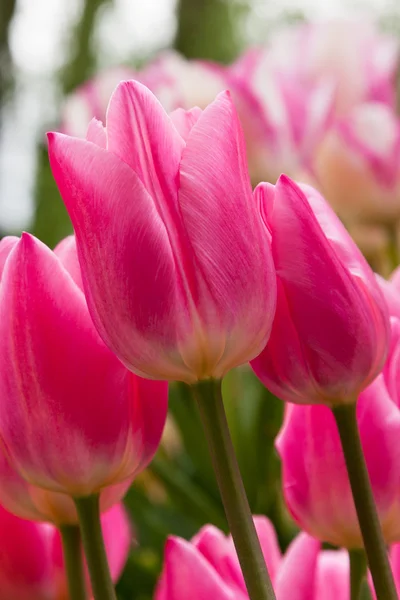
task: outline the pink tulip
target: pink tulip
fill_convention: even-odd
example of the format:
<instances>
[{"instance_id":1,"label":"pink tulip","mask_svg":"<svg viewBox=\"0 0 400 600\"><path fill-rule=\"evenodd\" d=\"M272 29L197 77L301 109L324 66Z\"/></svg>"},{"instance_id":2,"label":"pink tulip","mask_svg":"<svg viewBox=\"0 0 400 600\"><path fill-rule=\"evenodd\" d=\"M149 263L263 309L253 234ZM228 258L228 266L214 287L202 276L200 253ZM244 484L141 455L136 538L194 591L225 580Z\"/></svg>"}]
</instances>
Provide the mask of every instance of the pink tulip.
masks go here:
<instances>
[{"instance_id":1,"label":"pink tulip","mask_svg":"<svg viewBox=\"0 0 400 600\"><path fill-rule=\"evenodd\" d=\"M89 121L93 118L104 120L108 103L112 93L117 84L123 80L137 78L136 72L127 67L116 67L104 71L74 90L66 99L62 108L61 123L61 129L64 133L80 137L85 137Z\"/></svg>"},{"instance_id":2,"label":"pink tulip","mask_svg":"<svg viewBox=\"0 0 400 600\"><path fill-rule=\"evenodd\" d=\"M335 83L336 90L335 105L337 114L344 114L362 102L377 101L393 106L395 101L395 80L398 61L398 42L395 37L380 33L373 23L363 20L338 20L333 20L296 25L276 32L269 45L261 54L266 54L271 67L281 73L301 81L306 86L328 79ZM251 73L252 66L262 59L254 50L242 59L242 68Z\"/></svg>"},{"instance_id":3,"label":"pink tulip","mask_svg":"<svg viewBox=\"0 0 400 600\"><path fill-rule=\"evenodd\" d=\"M145 381L127 371L102 342L93 325L76 274L76 252L73 240L64 243L60 249L53 252L31 235L24 233L20 240L14 240L9 248L0 283L0 344L2 360L0 367L0 436L12 466L28 483L50 491L77 497L98 493L106 487L124 483L142 470L151 459L159 443L166 416L167 404L167 387L165 383Z\"/></svg>"},{"instance_id":4,"label":"pink tulip","mask_svg":"<svg viewBox=\"0 0 400 600\"><path fill-rule=\"evenodd\" d=\"M214 527L208 525L203 528L191 542L172 537L166 543L163 571L156 590L155 600L186 600L189 596L195 600L202 600L208 597L218 600L247 600L248 597L232 541ZM265 517L256 517L255 522L257 531L276 594L277 600L349 600L349 570L347 552L320 551L320 542L302 532L292 543L282 557L273 526ZM331 595L334 590L337 596Z\"/></svg>"},{"instance_id":5,"label":"pink tulip","mask_svg":"<svg viewBox=\"0 0 400 600\"><path fill-rule=\"evenodd\" d=\"M314 176L325 197L340 215L349 222L377 221L390 223L400 217L400 121L392 110L383 104L371 104L358 105L345 119L338 122L318 147L312 167Z\"/></svg>"},{"instance_id":6,"label":"pink tulip","mask_svg":"<svg viewBox=\"0 0 400 600\"><path fill-rule=\"evenodd\" d=\"M252 68L244 67L239 63L231 68L230 88L245 132L249 166L251 177L253 182L268 181L274 183L282 172L294 176L305 169L309 168L316 149L332 122L334 103L334 91L332 82L328 81L317 82L311 85L305 85L299 80L271 68L268 54L262 54Z\"/></svg>"},{"instance_id":7,"label":"pink tulip","mask_svg":"<svg viewBox=\"0 0 400 600\"><path fill-rule=\"evenodd\" d=\"M363 545L339 437L332 412L325 406L306 406L288 405L283 426L276 443L282 461L283 473L283 486L286 503L293 517L302 529L321 540L349 548L357 548ZM400 540L400 523L398 507L399 495L399 462L398 443L400 432L400 413L389 394L390 390L382 374L359 397L357 405L357 420L376 505L385 539L389 543Z\"/></svg>"},{"instance_id":8,"label":"pink tulip","mask_svg":"<svg viewBox=\"0 0 400 600\"><path fill-rule=\"evenodd\" d=\"M221 378L228 370L251 359L261 351L268 338L275 309L275 275L268 236L252 198L240 125L228 93L223 93L197 117L189 133L185 130L186 142L150 91L138 82L125 82L116 89L107 111L107 128L102 140L98 123L92 123L88 139L97 139L99 144L55 134L49 134L50 158L53 173L74 225L85 291L92 317L102 338L128 368L149 378L194 382L209 377Z\"/></svg>"},{"instance_id":9,"label":"pink tulip","mask_svg":"<svg viewBox=\"0 0 400 600\"><path fill-rule=\"evenodd\" d=\"M256 194L264 220L271 230L273 256L278 278L278 296L277 309L270 339L265 349L251 364L257 376L274 394L286 401L302 404L335 404L355 402L359 394L379 373L386 357L389 335L389 325L386 304L372 272L358 249L333 211L313 188L297 185L283 175L275 187L264 183L257 187Z\"/></svg>"},{"instance_id":10,"label":"pink tulip","mask_svg":"<svg viewBox=\"0 0 400 600\"><path fill-rule=\"evenodd\" d=\"M0 594L1 600L63 600L68 598L66 576L65 576L60 534L56 528L44 523L35 523L15 517L0 506L0 534L1 538L0 553ZM131 530L128 518L122 505L117 505L102 516L101 522L111 574L114 581L118 580L124 567L128 554L131 541Z\"/></svg>"}]
</instances>

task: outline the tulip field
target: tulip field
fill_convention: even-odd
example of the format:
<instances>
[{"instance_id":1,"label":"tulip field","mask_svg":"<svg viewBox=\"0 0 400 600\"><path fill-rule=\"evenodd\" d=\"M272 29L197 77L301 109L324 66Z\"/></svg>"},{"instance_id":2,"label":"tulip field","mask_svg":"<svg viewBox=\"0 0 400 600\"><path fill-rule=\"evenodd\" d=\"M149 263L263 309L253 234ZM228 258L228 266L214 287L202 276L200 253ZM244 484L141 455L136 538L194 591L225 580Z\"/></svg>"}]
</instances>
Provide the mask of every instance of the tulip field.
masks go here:
<instances>
[{"instance_id":1,"label":"tulip field","mask_svg":"<svg viewBox=\"0 0 400 600\"><path fill-rule=\"evenodd\" d=\"M77 0L76 5L38 0L35 10L22 0L4 0L0 21L0 600L399 600L400 592L400 13L395 6L346 8L337 0L333 16L298 0L277 12L257 0L160 1L159 5L119 0Z\"/></svg>"}]
</instances>

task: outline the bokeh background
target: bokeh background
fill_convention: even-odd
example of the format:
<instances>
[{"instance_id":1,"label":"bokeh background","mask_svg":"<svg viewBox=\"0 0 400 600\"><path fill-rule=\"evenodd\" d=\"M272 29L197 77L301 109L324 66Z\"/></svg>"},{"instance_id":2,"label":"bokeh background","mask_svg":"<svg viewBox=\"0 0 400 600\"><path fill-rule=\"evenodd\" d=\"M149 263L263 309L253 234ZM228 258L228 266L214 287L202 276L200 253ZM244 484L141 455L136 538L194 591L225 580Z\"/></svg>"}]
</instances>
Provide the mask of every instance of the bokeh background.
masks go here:
<instances>
[{"instance_id":1,"label":"bokeh background","mask_svg":"<svg viewBox=\"0 0 400 600\"><path fill-rule=\"evenodd\" d=\"M278 3L265 0L0 0L0 235L29 230L52 247L72 230L48 166L45 131L59 128L63 98L76 87L104 68L123 65L136 69L144 65L162 49L175 48L188 58L202 58L228 63L236 59L249 45L266 43L270 35L284 24L303 20L366 16L378 21L384 29L400 36L400 4L394 0L323 0L282 0ZM212 523L226 531L226 523L196 410L183 386L176 385L171 390L170 416L160 451L149 468L132 487L126 499L135 529L135 539L127 566L117 588L119 599L150 600L161 567L163 548L167 535L179 535L189 539L204 523ZM272 444L282 421L283 404L271 396L244 367L231 373L224 383L225 400L231 429L251 507L254 513L269 515L275 525L283 548L297 532L283 505L279 477L279 464Z\"/></svg>"}]
</instances>

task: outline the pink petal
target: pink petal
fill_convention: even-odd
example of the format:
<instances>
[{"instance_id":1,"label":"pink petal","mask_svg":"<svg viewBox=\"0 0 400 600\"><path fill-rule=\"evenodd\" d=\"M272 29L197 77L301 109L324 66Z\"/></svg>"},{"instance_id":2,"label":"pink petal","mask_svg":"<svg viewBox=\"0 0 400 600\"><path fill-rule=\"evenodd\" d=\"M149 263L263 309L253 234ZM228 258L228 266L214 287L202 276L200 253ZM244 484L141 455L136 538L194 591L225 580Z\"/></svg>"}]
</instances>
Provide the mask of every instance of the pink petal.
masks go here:
<instances>
[{"instance_id":1,"label":"pink petal","mask_svg":"<svg viewBox=\"0 0 400 600\"><path fill-rule=\"evenodd\" d=\"M14 236L5 236L0 242L0 281L2 276L3 270L8 256L15 245L18 241L18 238Z\"/></svg>"},{"instance_id":2,"label":"pink petal","mask_svg":"<svg viewBox=\"0 0 400 600\"><path fill-rule=\"evenodd\" d=\"M79 288L83 291L83 285L81 271L78 258L75 237L72 235L65 238L54 248L54 252Z\"/></svg>"},{"instance_id":3,"label":"pink petal","mask_svg":"<svg viewBox=\"0 0 400 600\"><path fill-rule=\"evenodd\" d=\"M128 367L138 372L161 379L188 379L188 369L176 354L177 336L185 325L185 308L181 302L181 292L177 287L177 277L168 233L151 198L134 172L113 154L87 142L51 133L49 137L50 159L54 175L74 225L79 257L88 305L97 328L106 343Z\"/></svg>"},{"instance_id":4,"label":"pink petal","mask_svg":"<svg viewBox=\"0 0 400 600\"><path fill-rule=\"evenodd\" d=\"M348 552L342 550L340 551L321 551L318 558L315 592L315 600L350 600L350 585L349 562Z\"/></svg>"},{"instance_id":5,"label":"pink petal","mask_svg":"<svg viewBox=\"0 0 400 600\"><path fill-rule=\"evenodd\" d=\"M171 537L167 542L165 550L164 569L155 594L155 600L197 600L208 600L212 598L216 600L245 600L246 596L239 595L237 591L229 588L197 549L187 542L181 539Z\"/></svg>"},{"instance_id":6,"label":"pink petal","mask_svg":"<svg viewBox=\"0 0 400 600\"><path fill-rule=\"evenodd\" d=\"M265 516L255 516L253 518L260 543L271 580L274 582L277 574L279 570L282 559L280 548L274 526Z\"/></svg>"},{"instance_id":7,"label":"pink petal","mask_svg":"<svg viewBox=\"0 0 400 600\"><path fill-rule=\"evenodd\" d=\"M107 114L107 126L108 150L115 154L135 171L158 208L163 217L164 222L168 225L168 213L174 213L176 209L176 180L184 142L159 102L149 89L137 81L126 81L119 85L111 98Z\"/></svg>"},{"instance_id":8,"label":"pink petal","mask_svg":"<svg viewBox=\"0 0 400 600\"><path fill-rule=\"evenodd\" d=\"M314 586L316 570L317 559L320 548L320 544L318 541L304 533L300 533L295 539L289 547L284 556L275 581L275 589L277 600L308 600L314 597ZM319 600L319 596L315 596Z\"/></svg>"},{"instance_id":9,"label":"pink petal","mask_svg":"<svg viewBox=\"0 0 400 600\"><path fill-rule=\"evenodd\" d=\"M182 138L186 141L189 135L192 128L202 114L202 110L198 107L195 107L189 110L184 110L183 108L179 108L170 113L170 118L173 123L178 131Z\"/></svg>"},{"instance_id":10,"label":"pink petal","mask_svg":"<svg viewBox=\"0 0 400 600\"><path fill-rule=\"evenodd\" d=\"M196 268L194 272L198 293L192 296L203 328L207 335L210 352L220 360L213 375L218 378L230 368L248 360L259 352L268 338L275 309L275 277L268 239L251 195L251 188L247 168L243 136L229 93L225 92L219 95L215 101L205 109L191 130L182 157L180 168L179 203L184 226L193 250ZM186 362L197 360L195 354L191 359L189 351Z\"/></svg>"},{"instance_id":11,"label":"pink petal","mask_svg":"<svg viewBox=\"0 0 400 600\"><path fill-rule=\"evenodd\" d=\"M105 149L107 146L107 138L106 131L103 125L100 121L94 118L90 122L88 128L86 136L86 140L90 142L94 143L101 147Z\"/></svg>"}]
</instances>

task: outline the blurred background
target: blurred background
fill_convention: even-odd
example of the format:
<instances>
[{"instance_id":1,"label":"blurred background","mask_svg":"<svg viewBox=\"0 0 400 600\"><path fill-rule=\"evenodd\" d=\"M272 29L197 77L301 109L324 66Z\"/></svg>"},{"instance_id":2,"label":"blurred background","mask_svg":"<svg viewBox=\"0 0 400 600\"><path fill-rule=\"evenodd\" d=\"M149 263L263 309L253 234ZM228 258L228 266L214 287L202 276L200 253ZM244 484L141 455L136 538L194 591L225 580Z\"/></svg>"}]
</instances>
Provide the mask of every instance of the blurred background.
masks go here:
<instances>
[{"instance_id":1,"label":"blurred background","mask_svg":"<svg viewBox=\"0 0 400 600\"><path fill-rule=\"evenodd\" d=\"M267 43L270 36L283 25L305 20L344 17L368 17L379 23L384 31L400 36L400 4L394 0L282 0L278 3L267 0L74 0L0 0L0 235L30 230L51 247L72 230L49 169L45 139L46 130L60 128L64 98L78 86L104 69L122 65L134 70L139 69L164 49L174 48L186 57L232 63L248 46ZM126 500L134 525L136 536L129 561L117 589L120 599L149 600L161 568L162 554L167 535L172 534L190 538L204 523L212 523L226 531L226 524L196 411L184 387L177 385L171 391L171 413L161 449L151 466L130 491ZM240 465L253 512L267 515L274 521L282 547L286 546L296 532L283 506L279 477L279 464L272 444L282 421L283 405L269 394L245 368L231 373L224 383L227 410Z\"/></svg>"}]
</instances>

